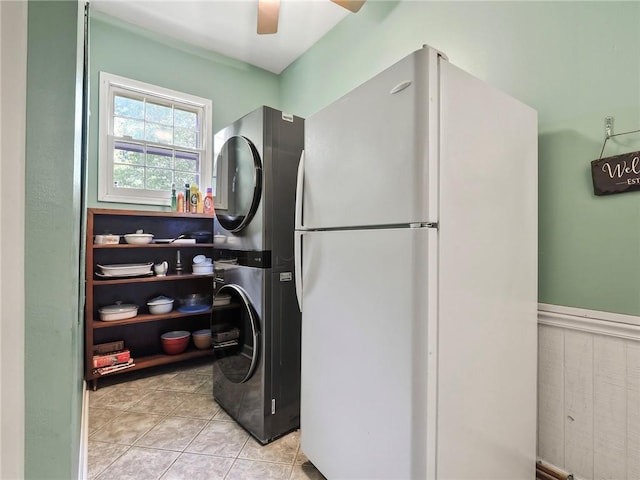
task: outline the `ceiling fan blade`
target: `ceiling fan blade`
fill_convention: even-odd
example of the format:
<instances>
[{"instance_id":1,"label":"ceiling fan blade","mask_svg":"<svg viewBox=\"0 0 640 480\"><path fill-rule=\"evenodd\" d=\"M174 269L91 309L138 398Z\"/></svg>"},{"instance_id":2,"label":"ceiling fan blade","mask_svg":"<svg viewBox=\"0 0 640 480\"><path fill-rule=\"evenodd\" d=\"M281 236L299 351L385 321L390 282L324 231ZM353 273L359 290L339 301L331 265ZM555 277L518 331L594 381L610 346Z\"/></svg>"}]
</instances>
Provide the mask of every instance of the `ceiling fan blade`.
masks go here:
<instances>
[{"instance_id":1,"label":"ceiling fan blade","mask_svg":"<svg viewBox=\"0 0 640 480\"><path fill-rule=\"evenodd\" d=\"M358 12L366 0L330 0L333 2L350 11L354 13Z\"/></svg>"},{"instance_id":2,"label":"ceiling fan blade","mask_svg":"<svg viewBox=\"0 0 640 480\"><path fill-rule=\"evenodd\" d=\"M257 34L273 34L277 32L280 0L258 0Z\"/></svg>"}]
</instances>

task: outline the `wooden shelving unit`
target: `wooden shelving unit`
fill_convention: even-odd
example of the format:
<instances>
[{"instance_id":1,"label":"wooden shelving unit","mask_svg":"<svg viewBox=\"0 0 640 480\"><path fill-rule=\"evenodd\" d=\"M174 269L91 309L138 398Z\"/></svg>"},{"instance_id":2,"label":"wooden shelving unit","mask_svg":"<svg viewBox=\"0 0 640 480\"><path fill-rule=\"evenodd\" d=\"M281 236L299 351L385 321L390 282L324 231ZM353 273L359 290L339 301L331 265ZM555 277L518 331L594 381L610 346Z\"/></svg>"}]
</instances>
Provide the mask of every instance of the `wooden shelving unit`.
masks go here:
<instances>
[{"instance_id":1,"label":"wooden shelving unit","mask_svg":"<svg viewBox=\"0 0 640 480\"><path fill-rule=\"evenodd\" d=\"M209 293L213 299L213 274L191 274L192 257L199 254L213 257L213 243L153 243L141 245L133 245L122 243L113 245L94 244L95 235L108 233L122 235L135 232L140 229L161 239L176 238L187 232L210 232L213 238L213 217L209 215L181 213L150 212L129 210L89 209L87 217L85 322L85 377L96 389L98 380L103 377L186 360L213 355L214 349L198 350L191 345L183 354L167 355L162 352L160 337L162 333L172 330L184 330L193 331L209 327L213 309L195 313L182 313L177 310L177 298L192 293ZM135 366L103 375L95 372L93 366L93 345L124 339L125 347L130 350ZM96 264L103 265L152 262L156 263L167 261L170 269L166 276L149 276L118 278L106 278L96 275ZM139 305L138 315L134 318L112 321L101 321L98 311L101 307L113 304L117 301ZM174 310L167 314L153 315L148 312L146 302L157 295L164 295L175 299ZM176 273L176 257L179 250L184 271ZM233 305L215 307L215 311L238 307Z\"/></svg>"}]
</instances>

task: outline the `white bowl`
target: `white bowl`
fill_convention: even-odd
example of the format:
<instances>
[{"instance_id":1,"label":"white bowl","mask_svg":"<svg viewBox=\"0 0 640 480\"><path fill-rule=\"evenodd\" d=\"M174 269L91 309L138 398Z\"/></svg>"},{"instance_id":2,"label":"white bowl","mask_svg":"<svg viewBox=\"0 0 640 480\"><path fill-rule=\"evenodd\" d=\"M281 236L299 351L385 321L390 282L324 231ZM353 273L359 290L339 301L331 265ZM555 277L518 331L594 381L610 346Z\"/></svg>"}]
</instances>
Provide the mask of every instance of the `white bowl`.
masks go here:
<instances>
[{"instance_id":1,"label":"white bowl","mask_svg":"<svg viewBox=\"0 0 640 480\"><path fill-rule=\"evenodd\" d=\"M206 256L201 254L195 256L192 261L193 264L200 264L205 262L206 258Z\"/></svg>"},{"instance_id":2,"label":"white bowl","mask_svg":"<svg viewBox=\"0 0 640 480\"><path fill-rule=\"evenodd\" d=\"M165 314L171 312L173 309L174 300L167 297L160 296L152 299L147 302L148 309L151 314Z\"/></svg>"},{"instance_id":3,"label":"white bowl","mask_svg":"<svg viewBox=\"0 0 640 480\"><path fill-rule=\"evenodd\" d=\"M214 271L214 267L212 263L206 263L202 264L193 264L192 267L193 274L212 274Z\"/></svg>"},{"instance_id":4,"label":"white bowl","mask_svg":"<svg viewBox=\"0 0 640 480\"><path fill-rule=\"evenodd\" d=\"M153 239L154 235L150 234L134 233L136 234L124 234L125 241L129 244L146 244L150 243Z\"/></svg>"},{"instance_id":5,"label":"white bowl","mask_svg":"<svg viewBox=\"0 0 640 480\"><path fill-rule=\"evenodd\" d=\"M138 311L138 306L133 304L123 304L120 302L114 305L110 305L102 307L98 310L101 321L112 321L125 319L132 318L136 316Z\"/></svg>"}]
</instances>

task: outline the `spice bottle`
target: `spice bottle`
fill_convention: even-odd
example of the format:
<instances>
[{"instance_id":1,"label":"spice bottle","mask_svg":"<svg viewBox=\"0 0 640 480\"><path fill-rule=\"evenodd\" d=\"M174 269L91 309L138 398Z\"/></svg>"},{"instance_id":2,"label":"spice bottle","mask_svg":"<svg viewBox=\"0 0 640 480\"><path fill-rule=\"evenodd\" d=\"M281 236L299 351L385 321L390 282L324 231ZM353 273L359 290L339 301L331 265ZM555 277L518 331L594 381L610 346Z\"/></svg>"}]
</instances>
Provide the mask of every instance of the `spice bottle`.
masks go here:
<instances>
[{"instance_id":1,"label":"spice bottle","mask_svg":"<svg viewBox=\"0 0 640 480\"><path fill-rule=\"evenodd\" d=\"M190 188L190 198L189 196L190 201L189 212L193 213L197 213L198 190L198 185L192 184Z\"/></svg>"},{"instance_id":2,"label":"spice bottle","mask_svg":"<svg viewBox=\"0 0 640 480\"><path fill-rule=\"evenodd\" d=\"M171 211L173 212L177 211L177 200L176 193L175 184L172 184L171 203Z\"/></svg>"},{"instance_id":3,"label":"spice bottle","mask_svg":"<svg viewBox=\"0 0 640 480\"><path fill-rule=\"evenodd\" d=\"M203 213L204 209L203 208L203 198L202 194L198 189L197 196L197 207L196 209L197 213Z\"/></svg>"},{"instance_id":4,"label":"spice bottle","mask_svg":"<svg viewBox=\"0 0 640 480\"><path fill-rule=\"evenodd\" d=\"M214 210L214 206L212 192L212 187L207 187L206 191L206 195L204 199L204 213L207 214L212 215L215 213Z\"/></svg>"},{"instance_id":5,"label":"spice bottle","mask_svg":"<svg viewBox=\"0 0 640 480\"><path fill-rule=\"evenodd\" d=\"M182 192L178 192L177 201L177 212L184 213L185 211L184 193Z\"/></svg>"}]
</instances>

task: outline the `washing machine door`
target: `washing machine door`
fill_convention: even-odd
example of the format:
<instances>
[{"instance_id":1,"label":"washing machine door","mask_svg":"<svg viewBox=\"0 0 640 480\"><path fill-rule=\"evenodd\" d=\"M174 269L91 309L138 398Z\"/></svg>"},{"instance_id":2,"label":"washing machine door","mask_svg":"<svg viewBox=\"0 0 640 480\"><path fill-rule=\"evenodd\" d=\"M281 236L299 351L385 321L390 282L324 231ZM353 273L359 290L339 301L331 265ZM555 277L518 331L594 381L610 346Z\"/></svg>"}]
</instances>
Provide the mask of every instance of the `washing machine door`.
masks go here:
<instances>
[{"instance_id":1,"label":"washing machine door","mask_svg":"<svg viewBox=\"0 0 640 480\"><path fill-rule=\"evenodd\" d=\"M239 285L229 284L221 287L216 294L216 297L227 295L231 295L231 304L241 306L237 309L225 311L225 316L222 322L223 329L221 331L220 342L216 342L216 329L220 324L212 324L212 333L214 340L214 347L216 362L224 376L233 383L244 383L252 376L259 359L259 324L256 311L253 307L247 294ZM234 344L235 338L231 340L226 340L225 335L238 338Z\"/></svg>"},{"instance_id":2,"label":"washing machine door","mask_svg":"<svg viewBox=\"0 0 640 480\"><path fill-rule=\"evenodd\" d=\"M229 232L239 232L249 224L257 209L260 201L262 180L262 166L259 154L254 144L247 138L243 136L232 136L224 143L216 160L218 172L226 172L226 178L221 181L226 182L227 202L227 209L216 209L216 216L221 226Z\"/></svg>"}]
</instances>

